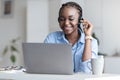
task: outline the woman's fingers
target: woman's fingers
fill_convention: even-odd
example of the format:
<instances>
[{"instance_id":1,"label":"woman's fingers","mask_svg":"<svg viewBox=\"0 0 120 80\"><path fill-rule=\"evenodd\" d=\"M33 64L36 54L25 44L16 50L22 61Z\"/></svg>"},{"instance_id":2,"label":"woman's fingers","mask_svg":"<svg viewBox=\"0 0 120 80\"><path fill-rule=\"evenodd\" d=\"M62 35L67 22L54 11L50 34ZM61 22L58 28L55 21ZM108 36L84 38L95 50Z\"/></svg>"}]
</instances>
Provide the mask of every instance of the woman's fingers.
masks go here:
<instances>
[{"instance_id":1,"label":"woman's fingers","mask_svg":"<svg viewBox=\"0 0 120 80\"><path fill-rule=\"evenodd\" d=\"M83 24L83 29L85 33L85 34L90 35L92 31L93 25L88 21L84 19L82 21L81 19L82 26Z\"/></svg>"}]
</instances>

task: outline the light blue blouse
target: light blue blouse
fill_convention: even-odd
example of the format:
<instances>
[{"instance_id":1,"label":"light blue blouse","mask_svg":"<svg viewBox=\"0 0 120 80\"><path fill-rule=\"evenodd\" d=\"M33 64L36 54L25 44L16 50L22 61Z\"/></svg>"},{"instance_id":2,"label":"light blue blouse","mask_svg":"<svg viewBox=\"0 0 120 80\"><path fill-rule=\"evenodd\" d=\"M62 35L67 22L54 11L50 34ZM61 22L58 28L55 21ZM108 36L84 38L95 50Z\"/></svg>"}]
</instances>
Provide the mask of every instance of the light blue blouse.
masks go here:
<instances>
[{"instance_id":1,"label":"light blue blouse","mask_svg":"<svg viewBox=\"0 0 120 80\"><path fill-rule=\"evenodd\" d=\"M81 36L77 42L72 46L72 53L73 57L74 69L73 68L74 72L78 72L91 73L91 59L87 60L83 62L82 61L82 56L84 48L85 42L85 36L83 32L82 33L79 29L79 32L81 32ZM53 32L48 35L44 41L44 43L52 43L65 44L69 44L68 40L66 39L63 32L61 31L55 31L57 32ZM97 58L98 54L98 47L97 40L93 38L91 41L92 41L91 44L91 45L92 51L91 49L92 53L92 58Z\"/></svg>"}]
</instances>

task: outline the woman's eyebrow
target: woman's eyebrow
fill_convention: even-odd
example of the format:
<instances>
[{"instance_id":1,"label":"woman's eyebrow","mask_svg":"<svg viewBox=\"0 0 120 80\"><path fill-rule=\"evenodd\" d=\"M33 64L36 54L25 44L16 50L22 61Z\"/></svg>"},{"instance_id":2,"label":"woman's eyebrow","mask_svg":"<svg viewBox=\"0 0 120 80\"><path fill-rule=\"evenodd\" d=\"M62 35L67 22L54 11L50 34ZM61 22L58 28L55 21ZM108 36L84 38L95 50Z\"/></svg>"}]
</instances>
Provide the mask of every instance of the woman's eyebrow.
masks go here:
<instances>
[{"instance_id":1,"label":"woman's eyebrow","mask_svg":"<svg viewBox=\"0 0 120 80\"><path fill-rule=\"evenodd\" d=\"M75 19L76 17L74 15L70 15L69 18L71 18Z\"/></svg>"}]
</instances>

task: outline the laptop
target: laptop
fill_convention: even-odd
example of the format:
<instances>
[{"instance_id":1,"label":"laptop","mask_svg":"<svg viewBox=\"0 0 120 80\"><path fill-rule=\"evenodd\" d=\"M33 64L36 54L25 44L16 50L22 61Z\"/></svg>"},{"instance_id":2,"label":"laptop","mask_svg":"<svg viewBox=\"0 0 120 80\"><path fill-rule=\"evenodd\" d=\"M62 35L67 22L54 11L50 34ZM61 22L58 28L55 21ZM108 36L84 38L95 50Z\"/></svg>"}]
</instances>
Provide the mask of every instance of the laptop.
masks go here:
<instances>
[{"instance_id":1,"label":"laptop","mask_svg":"<svg viewBox=\"0 0 120 80\"><path fill-rule=\"evenodd\" d=\"M22 46L23 51L24 63L24 67L26 71L24 71L28 73L41 74L58 74L69 75L73 74L73 64L72 55L71 46L67 44L60 44L44 43L23 43Z\"/></svg>"}]
</instances>

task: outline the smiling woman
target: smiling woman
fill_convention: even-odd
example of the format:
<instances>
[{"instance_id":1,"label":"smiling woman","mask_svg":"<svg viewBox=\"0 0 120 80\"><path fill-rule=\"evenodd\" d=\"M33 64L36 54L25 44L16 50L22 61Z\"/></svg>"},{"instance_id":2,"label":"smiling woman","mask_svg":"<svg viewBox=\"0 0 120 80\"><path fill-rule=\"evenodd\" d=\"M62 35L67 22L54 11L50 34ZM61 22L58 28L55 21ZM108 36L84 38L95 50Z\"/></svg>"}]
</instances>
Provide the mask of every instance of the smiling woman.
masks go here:
<instances>
[{"instance_id":1,"label":"smiling woman","mask_svg":"<svg viewBox=\"0 0 120 80\"><path fill-rule=\"evenodd\" d=\"M78 3L74 2L65 2L67 3L63 3L59 10L58 15L59 13L58 18L59 27L61 28L61 31L55 31L49 34L48 35L45 39L44 42L47 43L63 44L67 44L71 45L72 48L73 62L74 69L73 70L74 72L78 72L91 73L91 65L90 60L93 58L97 58L98 49L97 40L93 38L92 38L91 34L93 26L88 20L84 19L81 20L80 18L82 17L82 9L80 5ZM83 31L81 31L80 27L83 27ZM81 22L81 26L80 24Z\"/></svg>"}]
</instances>

